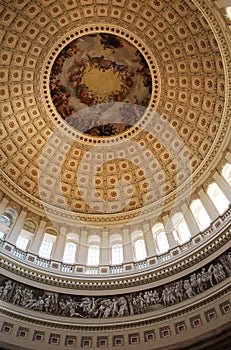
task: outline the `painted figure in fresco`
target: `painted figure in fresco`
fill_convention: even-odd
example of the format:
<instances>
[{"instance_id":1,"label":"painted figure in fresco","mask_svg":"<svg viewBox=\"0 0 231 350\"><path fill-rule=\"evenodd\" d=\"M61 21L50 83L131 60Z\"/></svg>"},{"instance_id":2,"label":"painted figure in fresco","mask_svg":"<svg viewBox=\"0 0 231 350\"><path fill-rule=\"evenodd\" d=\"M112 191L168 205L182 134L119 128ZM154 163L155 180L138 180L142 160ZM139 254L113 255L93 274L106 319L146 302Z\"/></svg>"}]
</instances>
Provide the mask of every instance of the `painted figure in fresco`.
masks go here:
<instances>
[{"instance_id":1,"label":"painted figure in fresco","mask_svg":"<svg viewBox=\"0 0 231 350\"><path fill-rule=\"evenodd\" d=\"M166 307L169 306L170 302L169 296L170 292L169 288L166 286L165 287L162 293L161 299Z\"/></svg>"},{"instance_id":2,"label":"painted figure in fresco","mask_svg":"<svg viewBox=\"0 0 231 350\"><path fill-rule=\"evenodd\" d=\"M196 273L192 273L194 274L190 275L190 282L192 289L192 294L195 295L196 295L197 287L197 280Z\"/></svg>"},{"instance_id":3,"label":"painted figure in fresco","mask_svg":"<svg viewBox=\"0 0 231 350\"><path fill-rule=\"evenodd\" d=\"M90 311L92 307L91 308L92 302L90 297L84 297L83 299L82 297L82 301L79 305L81 309L82 308L84 313L89 314Z\"/></svg>"},{"instance_id":4,"label":"painted figure in fresco","mask_svg":"<svg viewBox=\"0 0 231 350\"><path fill-rule=\"evenodd\" d=\"M100 299L95 300L94 296L91 301L90 309L89 309L88 313L89 317L96 317L98 313L97 306L98 300Z\"/></svg>"},{"instance_id":5,"label":"painted figure in fresco","mask_svg":"<svg viewBox=\"0 0 231 350\"><path fill-rule=\"evenodd\" d=\"M5 286L2 292L2 300L5 301L9 301L9 297L10 291L11 291L13 287L12 286L12 282L13 281L9 280L5 282Z\"/></svg>"},{"instance_id":6,"label":"painted figure in fresco","mask_svg":"<svg viewBox=\"0 0 231 350\"><path fill-rule=\"evenodd\" d=\"M102 316L103 318L107 318L110 317L112 311L113 305L111 299L106 299L101 301L101 305L105 306L104 307L104 312Z\"/></svg>"},{"instance_id":7,"label":"painted figure in fresco","mask_svg":"<svg viewBox=\"0 0 231 350\"><path fill-rule=\"evenodd\" d=\"M228 267L230 267L231 269L231 253L229 253L223 257L227 258L226 259L226 260Z\"/></svg>"},{"instance_id":8,"label":"painted figure in fresco","mask_svg":"<svg viewBox=\"0 0 231 350\"><path fill-rule=\"evenodd\" d=\"M32 296L32 297L25 306L27 308L32 308L32 306L36 304L37 300L37 299Z\"/></svg>"},{"instance_id":9,"label":"painted figure in fresco","mask_svg":"<svg viewBox=\"0 0 231 350\"><path fill-rule=\"evenodd\" d=\"M121 317L128 313L128 308L127 301L124 297L120 297L118 300L119 308L118 317Z\"/></svg>"},{"instance_id":10,"label":"painted figure in fresco","mask_svg":"<svg viewBox=\"0 0 231 350\"><path fill-rule=\"evenodd\" d=\"M218 283L222 281L226 278L225 272L223 266L219 263L217 264L211 264L208 270L212 275L214 278L217 284Z\"/></svg>"},{"instance_id":11,"label":"painted figure in fresco","mask_svg":"<svg viewBox=\"0 0 231 350\"><path fill-rule=\"evenodd\" d=\"M132 302L133 308L135 312L136 313L140 313L140 310L139 310L137 302L136 297L133 297Z\"/></svg>"},{"instance_id":12,"label":"painted figure in fresco","mask_svg":"<svg viewBox=\"0 0 231 350\"><path fill-rule=\"evenodd\" d=\"M216 264L215 264L213 272L214 277L216 281L216 283L218 283L222 281L226 278L225 272L223 267L222 264L218 263Z\"/></svg>"},{"instance_id":13,"label":"painted figure in fresco","mask_svg":"<svg viewBox=\"0 0 231 350\"><path fill-rule=\"evenodd\" d=\"M184 284L183 284L185 292L187 297L190 298L193 296L193 292L192 287L188 279L186 279L185 281L184 279Z\"/></svg>"},{"instance_id":14,"label":"painted figure in fresco","mask_svg":"<svg viewBox=\"0 0 231 350\"><path fill-rule=\"evenodd\" d=\"M25 288L23 291L23 295L21 303L22 306L28 307L30 306L27 306L32 304L34 299L33 294L33 290L29 289L30 288Z\"/></svg>"},{"instance_id":15,"label":"painted figure in fresco","mask_svg":"<svg viewBox=\"0 0 231 350\"><path fill-rule=\"evenodd\" d=\"M205 290L207 287L207 282L209 281L211 285L212 286L213 286L212 277L212 272L209 272L209 269L206 273L205 268L202 268L201 273L201 279L203 287Z\"/></svg>"},{"instance_id":16,"label":"painted figure in fresco","mask_svg":"<svg viewBox=\"0 0 231 350\"><path fill-rule=\"evenodd\" d=\"M231 275L231 253L229 253L225 255L220 258L220 260L225 270L230 277Z\"/></svg>"},{"instance_id":17,"label":"painted figure in fresco","mask_svg":"<svg viewBox=\"0 0 231 350\"><path fill-rule=\"evenodd\" d=\"M4 287L2 286L0 286L0 298L2 298L3 292Z\"/></svg>"},{"instance_id":18,"label":"painted figure in fresco","mask_svg":"<svg viewBox=\"0 0 231 350\"><path fill-rule=\"evenodd\" d=\"M95 66L96 64L98 67L98 63L99 64L104 60L104 56L102 55L98 57L96 56L97 57L92 57L87 54L87 56L89 60L90 64L90 68L89 71L91 71L91 68Z\"/></svg>"},{"instance_id":19,"label":"painted figure in fresco","mask_svg":"<svg viewBox=\"0 0 231 350\"><path fill-rule=\"evenodd\" d=\"M97 318L121 317L136 314L140 314L147 311L157 304L161 307L167 307L184 300L192 297L201 293L208 288L224 280L228 274L223 263L224 258L227 265L227 254L225 254L215 262L210 264L206 271L204 267L192 274L187 278L178 280L156 289L137 293L133 293L124 296L103 298L62 296L58 293L54 294L40 291L40 296L34 297L38 294L35 289L30 289L18 283L15 285L12 280L4 281L0 287L0 296L3 301L10 302L15 305L24 307L36 311L45 312L50 314L68 317L80 317ZM77 309L80 308L81 312Z\"/></svg>"},{"instance_id":20,"label":"painted figure in fresco","mask_svg":"<svg viewBox=\"0 0 231 350\"><path fill-rule=\"evenodd\" d=\"M102 123L92 126L90 119L84 118L78 115L81 110L87 107L116 102L123 102L137 105L147 107L149 103L152 91L152 80L148 65L141 53L127 41L115 35L104 33L93 35L87 35L75 40L67 45L60 53L57 57L52 67L50 75L50 91L53 103L57 111L66 122L79 131L88 134L105 137L110 136L124 132L138 121L139 116L130 112L129 120L125 115L122 122L116 123L111 122L112 126L101 127ZM120 83L113 91L110 90L104 94L98 94L90 84L91 88L87 84L89 77L94 70L104 73L110 71Z\"/></svg>"},{"instance_id":21,"label":"painted figure in fresco","mask_svg":"<svg viewBox=\"0 0 231 350\"><path fill-rule=\"evenodd\" d=\"M122 72L126 70L127 68L128 67L124 65L120 65L115 62L112 62L112 66L113 66L115 73L114 71L114 75L116 72Z\"/></svg>"},{"instance_id":22,"label":"painted figure in fresco","mask_svg":"<svg viewBox=\"0 0 231 350\"><path fill-rule=\"evenodd\" d=\"M59 301L59 304L58 302L59 308L58 315L67 315L67 309L66 304L63 298Z\"/></svg>"},{"instance_id":23,"label":"painted figure in fresco","mask_svg":"<svg viewBox=\"0 0 231 350\"><path fill-rule=\"evenodd\" d=\"M45 298L44 303L44 307L46 312L48 313L50 312L52 308L51 309L52 301L51 295L49 295Z\"/></svg>"},{"instance_id":24,"label":"painted figure in fresco","mask_svg":"<svg viewBox=\"0 0 231 350\"><path fill-rule=\"evenodd\" d=\"M140 312L144 312L144 310L146 307L145 301L142 294L143 293L139 293L139 295L137 295L136 300L137 302L137 306Z\"/></svg>"},{"instance_id":25,"label":"painted figure in fresco","mask_svg":"<svg viewBox=\"0 0 231 350\"><path fill-rule=\"evenodd\" d=\"M68 313L70 317L85 317L83 316L77 312L76 311L77 303L75 302L71 299L68 302L67 300L66 306L68 310Z\"/></svg>"},{"instance_id":26,"label":"painted figure in fresco","mask_svg":"<svg viewBox=\"0 0 231 350\"><path fill-rule=\"evenodd\" d=\"M113 298L112 301L112 317L116 317L118 314L118 300L115 298Z\"/></svg>"},{"instance_id":27,"label":"painted figure in fresco","mask_svg":"<svg viewBox=\"0 0 231 350\"><path fill-rule=\"evenodd\" d=\"M113 54L115 51L115 49L117 49L123 46L120 39L117 37L113 35L105 33L101 33L100 36L101 36L101 40L100 41L106 51L106 49L111 49Z\"/></svg>"},{"instance_id":28,"label":"painted figure in fresco","mask_svg":"<svg viewBox=\"0 0 231 350\"><path fill-rule=\"evenodd\" d=\"M145 304L147 307L150 306L151 302L149 293L147 292L149 291L145 291L144 294L144 296L143 296Z\"/></svg>"},{"instance_id":29,"label":"painted figure in fresco","mask_svg":"<svg viewBox=\"0 0 231 350\"><path fill-rule=\"evenodd\" d=\"M184 294L183 286L182 284L182 280L175 282L174 291L176 298L176 299L178 302L183 300Z\"/></svg>"},{"instance_id":30,"label":"painted figure in fresco","mask_svg":"<svg viewBox=\"0 0 231 350\"><path fill-rule=\"evenodd\" d=\"M176 299L174 295L174 286L171 286L169 289L169 295L168 300L169 298L169 304L173 305L174 304L176 303Z\"/></svg>"},{"instance_id":31,"label":"painted figure in fresco","mask_svg":"<svg viewBox=\"0 0 231 350\"><path fill-rule=\"evenodd\" d=\"M100 61L98 65L99 69L103 69L101 70L104 71L110 68L112 68L113 63L112 60L104 59L101 61Z\"/></svg>"},{"instance_id":32,"label":"painted figure in fresco","mask_svg":"<svg viewBox=\"0 0 231 350\"><path fill-rule=\"evenodd\" d=\"M151 305L154 305L159 304L160 299L159 296L158 292L155 290L154 289L151 293L150 297L151 303Z\"/></svg>"},{"instance_id":33,"label":"painted figure in fresco","mask_svg":"<svg viewBox=\"0 0 231 350\"><path fill-rule=\"evenodd\" d=\"M107 125L102 125L98 126L97 131L98 129L99 135L100 136L108 136L115 135L116 132L114 128L113 124L105 124Z\"/></svg>"},{"instance_id":34,"label":"painted figure in fresco","mask_svg":"<svg viewBox=\"0 0 231 350\"><path fill-rule=\"evenodd\" d=\"M201 273L197 273L196 275L196 279L197 289L196 288L197 292L198 293L203 292L204 290L202 279L202 277Z\"/></svg>"},{"instance_id":35,"label":"painted figure in fresco","mask_svg":"<svg viewBox=\"0 0 231 350\"><path fill-rule=\"evenodd\" d=\"M43 311L44 305L44 301L40 295L38 299L39 300L35 299L35 300L29 308L35 310L39 311Z\"/></svg>"},{"instance_id":36,"label":"painted figure in fresco","mask_svg":"<svg viewBox=\"0 0 231 350\"><path fill-rule=\"evenodd\" d=\"M103 317L105 309L105 307L104 303L100 302L100 306L98 308L98 313L97 314L98 318L99 318Z\"/></svg>"},{"instance_id":37,"label":"painted figure in fresco","mask_svg":"<svg viewBox=\"0 0 231 350\"><path fill-rule=\"evenodd\" d=\"M17 286L15 292L14 296L13 297L13 304L19 305L20 303L21 305L22 295L23 297L22 288L19 286Z\"/></svg>"}]
</instances>

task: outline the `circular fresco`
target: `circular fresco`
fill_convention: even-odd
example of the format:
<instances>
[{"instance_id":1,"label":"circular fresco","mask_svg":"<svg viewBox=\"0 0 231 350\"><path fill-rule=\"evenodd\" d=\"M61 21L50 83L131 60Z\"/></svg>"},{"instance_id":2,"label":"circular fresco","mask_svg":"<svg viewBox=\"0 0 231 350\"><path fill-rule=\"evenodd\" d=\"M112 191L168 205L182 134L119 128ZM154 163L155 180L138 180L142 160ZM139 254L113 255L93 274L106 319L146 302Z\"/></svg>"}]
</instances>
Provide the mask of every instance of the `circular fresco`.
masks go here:
<instances>
[{"instance_id":1,"label":"circular fresco","mask_svg":"<svg viewBox=\"0 0 231 350\"><path fill-rule=\"evenodd\" d=\"M141 117L143 113L143 107L148 107L152 92L152 79L148 64L139 50L126 40L118 36L106 33L99 33L97 34L85 35L74 40L64 47L55 60L51 70L50 79L50 91L53 103L61 117L70 125L80 132L94 136L110 136L120 134L135 124ZM124 103L118 109L118 102L126 102L133 105L133 109L124 107Z\"/></svg>"}]
</instances>

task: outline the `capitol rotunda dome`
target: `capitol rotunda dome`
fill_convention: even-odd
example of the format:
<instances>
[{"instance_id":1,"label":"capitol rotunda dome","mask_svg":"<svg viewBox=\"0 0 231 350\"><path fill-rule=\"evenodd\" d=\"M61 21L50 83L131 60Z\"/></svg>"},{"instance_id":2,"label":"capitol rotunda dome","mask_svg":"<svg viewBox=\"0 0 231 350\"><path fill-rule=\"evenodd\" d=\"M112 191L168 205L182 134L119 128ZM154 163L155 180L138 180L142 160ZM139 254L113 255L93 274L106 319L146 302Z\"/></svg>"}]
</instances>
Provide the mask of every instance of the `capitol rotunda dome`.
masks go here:
<instances>
[{"instance_id":1,"label":"capitol rotunda dome","mask_svg":"<svg viewBox=\"0 0 231 350\"><path fill-rule=\"evenodd\" d=\"M0 3L0 143L0 232L1 266L0 277L1 349L61 349L75 348L132 350L171 349L229 349L231 304L230 297L231 256L230 245L231 156L230 149L231 77L231 4L225 0L64 0L5 0Z\"/></svg>"}]
</instances>

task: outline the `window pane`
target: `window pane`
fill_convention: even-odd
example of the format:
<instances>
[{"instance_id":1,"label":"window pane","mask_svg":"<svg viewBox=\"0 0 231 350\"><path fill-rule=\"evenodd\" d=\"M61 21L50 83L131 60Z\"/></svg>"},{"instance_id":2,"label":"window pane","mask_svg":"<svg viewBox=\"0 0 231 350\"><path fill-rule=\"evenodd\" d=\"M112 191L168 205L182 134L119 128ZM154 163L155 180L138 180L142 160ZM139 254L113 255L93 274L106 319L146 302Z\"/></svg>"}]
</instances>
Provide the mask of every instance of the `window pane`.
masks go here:
<instances>
[{"instance_id":1,"label":"window pane","mask_svg":"<svg viewBox=\"0 0 231 350\"><path fill-rule=\"evenodd\" d=\"M135 253L135 258L137 261L146 259L146 251L145 244L143 239L140 239L136 240L134 245Z\"/></svg>"},{"instance_id":2,"label":"window pane","mask_svg":"<svg viewBox=\"0 0 231 350\"><path fill-rule=\"evenodd\" d=\"M70 242L66 244L64 253L63 258L63 262L65 263L69 263L71 264L75 262L76 246L77 245L71 242Z\"/></svg>"},{"instance_id":3,"label":"window pane","mask_svg":"<svg viewBox=\"0 0 231 350\"><path fill-rule=\"evenodd\" d=\"M11 223L10 217L6 215L3 214L0 219L0 222L4 224L8 227L10 227Z\"/></svg>"},{"instance_id":4,"label":"window pane","mask_svg":"<svg viewBox=\"0 0 231 350\"><path fill-rule=\"evenodd\" d=\"M173 227L174 227L173 233L175 240L179 242L179 244L182 244L190 240L191 236L191 234L190 232L187 224L181 211L173 215L172 218Z\"/></svg>"},{"instance_id":5,"label":"window pane","mask_svg":"<svg viewBox=\"0 0 231 350\"><path fill-rule=\"evenodd\" d=\"M226 8L226 12L228 16L228 17L231 21L231 6L230 6Z\"/></svg>"},{"instance_id":6,"label":"window pane","mask_svg":"<svg viewBox=\"0 0 231 350\"><path fill-rule=\"evenodd\" d=\"M117 244L117 245L112 246L112 264L114 265L118 265L122 264L123 260L123 249L121 244Z\"/></svg>"},{"instance_id":7,"label":"window pane","mask_svg":"<svg viewBox=\"0 0 231 350\"><path fill-rule=\"evenodd\" d=\"M224 194L220 189L216 183L212 183L208 188L207 192L209 196L213 202L220 214L224 213L228 208L229 206L229 202L227 198L226 198Z\"/></svg>"},{"instance_id":8,"label":"window pane","mask_svg":"<svg viewBox=\"0 0 231 350\"><path fill-rule=\"evenodd\" d=\"M210 225L211 221L210 217L209 217L207 212L199 199L195 200L194 200L190 207L195 218L198 224L200 229L202 230L206 228Z\"/></svg>"},{"instance_id":9,"label":"window pane","mask_svg":"<svg viewBox=\"0 0 231 350\"><path fill-rule=\"evenodd\" d=\"M94 266L99 265L99 247L97 246L90 246L88 250L88 262L87 264L91 266Z\"/></svg>"},{"instance_id":10,"label":"window pane","mask_svg":"<svg viewBox=\"0 0 231 350\"><path fill-rule=\"evenodd\" d=\"M16 247L22 250L26 250L28 246L29 240L30 239L20 236L19 236L16 242Z\"/></svg>"},{"instance_id":11,"label":"window pane","mask_svg":"<svg viewBox=\"0 0 231 350\"><path fill-rule=\"evenodd\" d=\"M161 223L156 223L152 228L153 237L155 241L157 249L159 254L162 254L168 251L169 250L169 246L166 234L164 225Z\"/></svg>"},{"instance_id":12,"label":"window pane","mask_svg":"<svg viewBox=\"0 0 231 350\"><path fill-rule=\"evenodd\" d=\"M230 186L231 184L231 166L230 164L226 164L223 169L222 171L222 175L226 180L229 184Z\"/></svg>"},{"instance_id":13,"label":"window pane","mask_svg":"<svg viewBox=\"0 0 231 350\"><path fill-rule=\"evenodd\" d=\"M51 255L52 250L55 239L55 237L51 235L47 234L45 234L45 236L40 247L39 252L39 256L43 257L44 258L49 259Z\"/></svg>"},{"instance_id":14,"label":"window pane","mask_svg":"<svg viewBox=\"0 0 231 350\"><path fill-rule=\"evenodd\" d=\"M169 245L166 235L166 233L162 231L163 232L159 232L156 237L157 247L160 255L161 254L162 254L168 251L169 249Z\"/></svg>"},{"instance_id":15,"label":"window pane","mask_svg":"<svg viewBox=\"0 0 231 350\"><path fill-rule=\"evenodd\" d=\"M176 228L177 230L178 235L179 237L179 242L180 240L179 244L180 243L188 242L186 241L190 240L191 236L190 232L186 223L183 219L182 221L180 221Z\"/></svg>"}]
</instances>

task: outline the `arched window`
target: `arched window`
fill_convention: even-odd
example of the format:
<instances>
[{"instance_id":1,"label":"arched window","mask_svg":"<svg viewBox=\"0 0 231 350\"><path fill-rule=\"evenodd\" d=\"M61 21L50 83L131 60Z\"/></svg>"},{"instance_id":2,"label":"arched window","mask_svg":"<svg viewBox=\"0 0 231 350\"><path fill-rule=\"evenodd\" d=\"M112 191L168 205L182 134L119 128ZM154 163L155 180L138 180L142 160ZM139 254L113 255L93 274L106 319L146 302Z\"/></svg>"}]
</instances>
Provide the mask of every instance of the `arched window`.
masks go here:
<instances>
[{"instance_id":1,"label":"arched window","mask_svg":"<svg viewBox=\"0 0 231 350\"><path fill-rule=\"evenodd\" d=\"M28 220L24 222L23 229L22 229L17 239L16 243L16 247L22 250L27 250L32 239L35 231L36 226L34 222L30 220Z\"/></svg>"},{"instance_id":2,"label":"arched window","mask_svg":"<svg viewBox=\"0 0 231 350\"><path fill-rule=\"evenodd\" d=\"M79 239L79 235L75 233L68 233L66 237L66 242L63 257L63 263L72 264L76 263L75 262L77 246Z\"/></svg>"},{"instance_id":3,"label":"arched window","mask_svg":"<svg viewBox=\"0 0 231 350\"><path fill-rule=\"evenodd\" d=\"M114 244L113 246L112 244L111 251L111 264L114 265L121 265L123 262L123 248L122 244Z\"/></svg>"},{"instance_id":4,"label":"arched window","mask_svg":"<svg viewBox=\"0 0 231 350\"><path fill-rule=\"evenodd\" d=\"M135 260L138 261L146 259L147 255L146 250L144 239L140 238L138 239L134 242L134 250Z\"/></svg>"},{"instance_id":5,"label":"arched window","mask_svg":"<svg viewBox=\"0 0 231 350\"><path fill-rule=\"evenodd\" d=\"M174 238L180 243L178 244L182 244L190 240L191 236L188 226L184 218L182 213L179 212L179 213L174 214L172 217L172 221L174 229L173 234L174 234Z\"/></svg>"},{"instance_id":6,"label":"arched window","mask_svg":"<svg viewBox=\"0 0 231 350\"><path fill-rule=\"evenodd\" d=\"M96 234L97 235L90 235L88 238L88 252L87 265L92 266L98 266L99 264L100 252L100 248L101 238L100 236Z\"/></svg>"},{"instance_id":7,"label":"arched window","mask_svg":"<svg viewBox=\"0 0 231 350\"><path fill-rule=\"evenodd\" d=\"M157 250L159 254L162 254L168 251L170 247L168 242L164 226L162 223L157 223L152 227L152 231L154 240L156 247Z\"/></svg>"},{"instance_id":8,"label":"arched window","mask_svg":"<svg viewBox=\"0 0 231 350\"><path fill-rule=\"evenodd\" d=\"M20 235L17 240L16 243L16 247L20 249L25 251L25 249L26 251L29 245L30 239L29 237L22 236Z\"/></svg>"},{"instance_id":9,"label":"arched window","mask_svg":"<svg viewBox=\"0 0 231 350\"><path fill-rule=\"evenodd\" d=\"M223 168L222 171L222 175L228 183L230 186L231 184L231 164L227 163Z\"/></svg>"},{"instance_id":10,"label":"arched window","mask_svg":"<svg viewBox=\"0 0 231 350\"><path fill-rule=\"evenodd\" d=\"M76 243L72 242L67 242L65 246L65 248L63 258L63 263L71 264L75 263L76 246Z\"/></svg>"},{"instance_id":11,"label":"arched window","mask_svg":"<svg viewBox=\"0 0 231 350\"><path fill-rule=\"evenodd\" d=\"M146 248L144 239L143 232L142 230L135 230L135 231L131 233L131 237L133 248L134 260L139 261L143 260L147 258Z\"/></svg>"},{"instance_id":12,"label":"arched window","mask_svg":"<svg viewBox=\"0 0 231 350\"><path fill-rule=\"evenodd\" d=\"M229 202L225 195L224 194L220 189L216 183L214 182L208 186L207 192L212 201L220 214L224 213L228 208L229 206Z\"/></svg>"},{"instance_id":13,"label":"arched window","mask_svg":"<svg viewBox=\"0 0 231 350\"><path fill-rule=\"evenodd\" d=\"M231 6L227 6L229 7L226 7L226 12L227 16L229 19L230 21L231 19Z\"/></svg>"},{"instance_id":14,"label":"arched window","mask_svg":"<svg viewBox=\"0 0 231 350\"><path fill-rule=\"evenodd\" d=\"M56 236L55 234L50 232L46 232L44 235L39 251L38 255L46 259L50 259L53 247L56 240Z\"/></svg>"},{"instance_id":15,"label":"arched window","mask_svg":"<svg viewBox=\"0 0 231 350\"><path fill-rule=\"evenodd\" d=\"M119 233L115 233L110 236L109 245L110 243L111 255L111 264L114 265L121 265L123 262L123 244L122 235Z\"/></svg>"},{"instance_id":16,"label":"arched window","mask_svg":"<svg viewBox=\"0 0 231 350\"><path fill-rule=\"evenodd\" d=\"M8 208L10 209L6 209L6 210L2 216L0 218L0 238L5 238L6 234L8 233L14 222L16 218L16 214L15 213L12 209Z\"/></svg>"},{"instance_id":17,"label":"arched window","mask_svg":"<svg viewBox=\"0 0 231 350\"><path fill-rule=\"evenodd\" d=\"M99 265L99 262L100 250L99 246L95 245L91 245L90 247L89 245L88 252L88 258L87 265L91 266L95 266Z\"/></svg>"},{"instance_id":18,"label":"arched window","mask_svg":"<svg viewBox=\"0 0 231 350\"><path fill-rule=\"evenodd\" d=\"M196 199L191 203L190 208L200 229L203 230L207 228L210 225L211 221L210 217L209 217L207 212L199 199Z\"/></svg>"}]
</instances>

